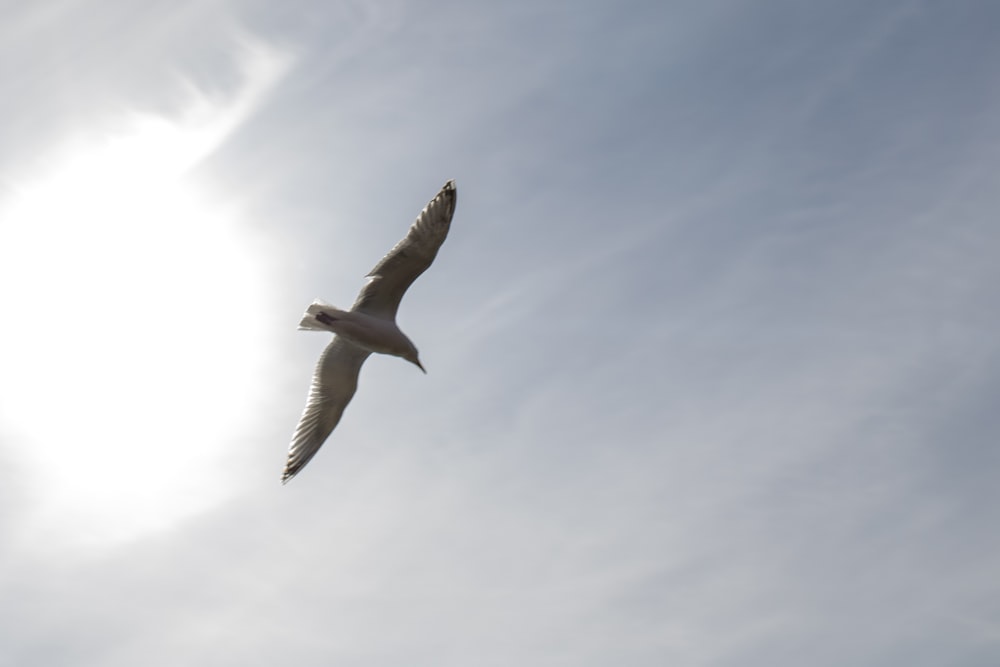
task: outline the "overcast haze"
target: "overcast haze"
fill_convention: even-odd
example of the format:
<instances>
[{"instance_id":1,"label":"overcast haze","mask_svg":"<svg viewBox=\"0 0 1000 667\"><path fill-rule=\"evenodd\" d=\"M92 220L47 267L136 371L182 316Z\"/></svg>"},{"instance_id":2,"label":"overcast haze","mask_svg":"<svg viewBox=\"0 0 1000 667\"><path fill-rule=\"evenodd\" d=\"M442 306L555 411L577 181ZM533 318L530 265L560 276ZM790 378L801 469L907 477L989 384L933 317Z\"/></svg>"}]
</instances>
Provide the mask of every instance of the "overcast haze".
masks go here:
<instances>
[{"instance_id":1,"label":"overcast haze","mask_svg":"<svg viewBox=\"0 0 1000 667\"><path fill-rule=\"evenodd\" d=\"M1000 28L1000 9L993 2L447 2L64 2L4 3L0 38L0 313L0 666L413 666L992 667L1000 663ZM428 376L398 358L372 357L341 423L313 461L284 488L278 480L325 335L295 330L312 298L349 307L368 272L448 178L459 190L452 231L433 266L406 293L397 321L418 348Z\"/></svg>"}]
</instances>

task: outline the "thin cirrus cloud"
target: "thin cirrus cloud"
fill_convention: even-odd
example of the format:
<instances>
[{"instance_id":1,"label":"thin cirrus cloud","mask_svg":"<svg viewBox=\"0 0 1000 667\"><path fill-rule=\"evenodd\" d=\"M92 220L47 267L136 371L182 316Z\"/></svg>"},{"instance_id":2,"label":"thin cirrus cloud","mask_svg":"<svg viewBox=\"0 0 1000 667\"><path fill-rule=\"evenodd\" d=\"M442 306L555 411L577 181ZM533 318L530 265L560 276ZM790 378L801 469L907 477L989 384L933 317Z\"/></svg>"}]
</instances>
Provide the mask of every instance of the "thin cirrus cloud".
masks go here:
<instances>
[{"instance_id":1,"label":"thin cirrus cloud","mask_svg":"<svg viewBox=\"0 0 1000 667\"><path fill-rule=\"evenodd\" d=\"M154 72L185 72L220 114L247 84L222 35L239 23L258 45L296 56L216 140L185 179L234 242L252 231L254 253L225 257L233 298L247 298L249 328L217 329L214 292L194 322L174 325L225 358L245 356L228 410L241 425L208 475L188 480L192 498L219 480L228 491L156 530L137 530L83 556L25 538L41 487L22 471L3 488L10 517L0 632L19 661L52 664L385 664L881 665L996 664L995 564L997 331L997 184L996 11L984 2L944 8L920 2L750 5L739 3L381 3L184 4L172 24L165 13L114 15L132 30L121 40ZM283 489L277 479L317 352L327 340L293 331L302 307L316 296L347 306L373 263L396 241L436 187L454 176L460 193L453 231L433 266L409 291L398 318L428 366L426 378L392 359L372 358L343 423L307 471ZM222 382L212 364L189 369L191 400L144 413L192 428ZM178 123L184 105L138 76L111 77L104 88ZM154 437L141 447L169 467L182 453ZM83 115L106 128L106 94ZM31 396L8 394L51 425ZM5 446L3 457L21 467L29 458ZM3 416L4 444L11 443L13 418ZM83 49L94 62L108 63L108 52ZM40 348L62 354L55 335Z\"/></svg>"},{"instance_id":2,"label":"thin cirrus cloud","mask_svg":"<svg viewBox=\"0 0 1000 667\"><path fill-rule=\"evenodd\" d=\"M207 191L193 187L186 175L251 115L289 66L287 56L245 37L233 42L233 57L239 64L241 83L230 95L212 97L187 84L176 116L134 111L120 114L106 125L101 136L71 141L50 151L44 167L13 182L3 204L2 257L3 298L10 320L4 349L3 418L7 439L18 444L9 457L36 509L21 525L29 541L113 542L160 529L216 501L225 493L224 477L215 472L215 488L191 482L215 467L241 428L242 404L251 397L245 375L259 369L265 325L257 314L269 291L252 240L242 234L232 214ZM240 312L241 339L232 342L225 313Z\"/></svg>"}]
</instances>

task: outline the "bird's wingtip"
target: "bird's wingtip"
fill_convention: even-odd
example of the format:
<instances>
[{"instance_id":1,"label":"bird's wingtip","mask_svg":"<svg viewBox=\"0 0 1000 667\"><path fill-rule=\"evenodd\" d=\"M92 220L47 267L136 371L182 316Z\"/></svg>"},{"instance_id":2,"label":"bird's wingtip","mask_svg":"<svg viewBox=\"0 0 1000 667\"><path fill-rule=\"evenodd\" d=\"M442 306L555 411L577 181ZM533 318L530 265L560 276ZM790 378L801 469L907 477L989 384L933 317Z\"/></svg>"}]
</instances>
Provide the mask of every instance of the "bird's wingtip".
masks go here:
<instances>
[{"instance_id":1,"label":"bird's wingtip","mask_svg":"<svg viewBox=\"0 0 1000 667\"><path fill-rule=\"evenodd\" d=\"M283 486L287 484L290 480L294 478L299 471L301 467L293 467L290 462L284 469L281 476L280 481Z\"/></svg>"}]
</instances>

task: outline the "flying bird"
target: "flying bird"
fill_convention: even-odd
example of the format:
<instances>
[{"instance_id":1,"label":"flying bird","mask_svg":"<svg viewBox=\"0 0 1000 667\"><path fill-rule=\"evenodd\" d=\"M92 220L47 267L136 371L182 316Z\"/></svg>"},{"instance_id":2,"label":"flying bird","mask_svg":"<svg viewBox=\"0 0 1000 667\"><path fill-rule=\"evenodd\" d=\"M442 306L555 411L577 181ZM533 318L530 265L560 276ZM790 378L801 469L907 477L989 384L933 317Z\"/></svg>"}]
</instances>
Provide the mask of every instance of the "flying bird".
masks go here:
<instances>
[{"instance_id":1,"label":"flying bird","mask_svg":"<svg viewBox=\"0 0 1000 667\"><path fill-rule=\"evenodd\" d=\"M314 301L308 308L299 325L299 329L332 332L335 336L321 355L315 370L306 406L293 436L281 482L286 483L311 460L336 426L356 390L361 366L372 352L397 356L414 364L426 373L419 359L417 349L396 324L395 319L400 302L407 289L432 263L447 235L456 205L455 181L449 180L416 218L405 237L382 258L367 276L368 280L349 311L340 310L320 300Z\"/></svg>"}]
</instances>

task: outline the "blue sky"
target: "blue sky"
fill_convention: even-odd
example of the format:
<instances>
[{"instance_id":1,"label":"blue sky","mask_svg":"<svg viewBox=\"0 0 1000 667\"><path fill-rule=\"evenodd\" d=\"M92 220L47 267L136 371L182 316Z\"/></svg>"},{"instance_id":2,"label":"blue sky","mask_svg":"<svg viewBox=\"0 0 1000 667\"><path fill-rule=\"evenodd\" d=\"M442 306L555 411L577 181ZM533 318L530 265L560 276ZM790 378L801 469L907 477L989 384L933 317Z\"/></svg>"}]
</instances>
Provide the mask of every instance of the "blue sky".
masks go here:
<instances>
[{"instance_id":1,"label":"blue sky","mask_svg":"<svg viewBox=\"0 0 1000 667\"><path fill-rule=\"evenodd\" d=\"M1000 660L1000 541L998 537L1000 257L1000 9L987 2L324 2L65 2L9 7L0 31L0 297L7 345L0 353L0 665L391 665L992 666ZM371 358L343 421L311 464L285 488L277 481L324 336L294 330L313 297L349 306L368 271L449 177L457 180L458 207L450 236L434 264L410 289L398 316L430 374L394 358Z\"/></svg>"}]
</instances>

